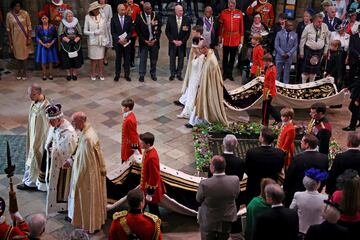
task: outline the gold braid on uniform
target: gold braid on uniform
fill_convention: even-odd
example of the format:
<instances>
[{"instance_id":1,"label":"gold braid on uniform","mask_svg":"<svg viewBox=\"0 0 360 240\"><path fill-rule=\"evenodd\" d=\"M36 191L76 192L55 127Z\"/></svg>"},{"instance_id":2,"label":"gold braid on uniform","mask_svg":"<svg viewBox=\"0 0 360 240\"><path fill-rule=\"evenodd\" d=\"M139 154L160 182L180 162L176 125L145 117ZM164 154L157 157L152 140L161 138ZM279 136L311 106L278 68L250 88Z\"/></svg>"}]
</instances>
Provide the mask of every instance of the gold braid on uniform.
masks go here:
<instances>
[{"instance_id":1,"label":"gold braid on uniform","mask_svg":"<svg viewBox=\"0 0 360 240\"><path fill-rule=\"evenodd\" d=\"M144 216L151 219L155 224L154 234L152 239L154 240L158 240L160 237L161 229L160 231L161 223L161 219L157 216L147 212L144 212Z\"/></svg>"}]
</instances>

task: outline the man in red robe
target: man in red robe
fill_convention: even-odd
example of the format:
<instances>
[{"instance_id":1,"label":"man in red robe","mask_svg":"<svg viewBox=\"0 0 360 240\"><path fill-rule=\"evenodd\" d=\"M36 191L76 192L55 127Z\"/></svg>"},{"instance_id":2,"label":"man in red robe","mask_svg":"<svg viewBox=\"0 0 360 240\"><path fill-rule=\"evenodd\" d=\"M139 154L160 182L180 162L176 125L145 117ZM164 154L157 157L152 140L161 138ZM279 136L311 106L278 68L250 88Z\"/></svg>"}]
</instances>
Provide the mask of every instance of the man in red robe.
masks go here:
<instances>
[{"instance_id":1,"label":"man in red robe","mask_svg":"<svg viewBox=\"0 0 360 240\"><path fill-rule=\"evenodd\" d=\"M166 191L164 184L160 175L160 162L157 151L153 146L155 139L153 133L147 132L140 135L140 141L141 147L144 151L143 153L142 168L140 184L140 187L146 196L146 202L149 207L149 212L160 217L160 214L158 204L161 200Z\"/></svg>"},{"instance_id":2,"label":"man in red robe","mask_svg":"<svg viewBox=\"0 0 360 240\"><path fill-rule=\"evenodd\" d=\"M274 12L272 4L270 2L269 4L267 0L254 0L248 7L246 11L248 15L253 16L257 13L259 13L260 14L262 19L262 23L266 25L269 29L270 28L273 26L274 20Z\"/></svg>"},{"instance_id":3,"label":"man in red robe","mask_svg":"<svg viewBox=\"0 0 360 240\"><path fill-rule=\"evenodd\" d=\"M142 211L145 205L145 200L143 192L139 188L135 188L137 189L130 190L127 195L127 200L129 207L129 211L125 211L117 212L113 215L113 221L110 228L109 233L109 240L121 240L130 239L130 235L135 236L139 239L148 240L162 240L162 236L160 228L161 226L161 220L156 216L150 213L144 212Z\"/></svg>"},{"instance_id":4,"label":"man in red robe","mask_svg":"<svg viewBox=\"0 0 360 240\"><path fill-rule=\"evenodd\" d=\"M52 0L51 3L46 3L43 8L40 12L43 12L47 13L48 16L50 16L50 21L58 30L58 27L63 17L63 13L68 9L71 10L71 6L69 4L65 4L64 5L63 0Z\"/></svg>"},{"instance_id":5,"label":"man in red robe","mask_svg":"<svg viewBox=\"0 0 360 240\"><path fill-rule=\"evenodd\" d=\"M127 161L134 152L136 150L138 150L141 154L139 136L137 132L137 121L135 115L132 111L134 106L134 101L131 99L126 99L121 102L123 115L122 133L121 156L122 163L123 162Z\"/></svg>"},{"instance_id":6,"label":"man in red robe","mask_svg":"<svg viewBox=\"0 0 360 240\"><path fill-rule=\"evenodd\" d=\"M279 148L283 150L286 154L285 163L285 169L289 166L291 162L294 155L294 147L295 133L295 129L294 125L292 121L294 116L294 110L291 108L282 108L280 112L282 123L282 125L280 133L278 137L277 144L277 148Z\"/></svg>"}]
</instances>

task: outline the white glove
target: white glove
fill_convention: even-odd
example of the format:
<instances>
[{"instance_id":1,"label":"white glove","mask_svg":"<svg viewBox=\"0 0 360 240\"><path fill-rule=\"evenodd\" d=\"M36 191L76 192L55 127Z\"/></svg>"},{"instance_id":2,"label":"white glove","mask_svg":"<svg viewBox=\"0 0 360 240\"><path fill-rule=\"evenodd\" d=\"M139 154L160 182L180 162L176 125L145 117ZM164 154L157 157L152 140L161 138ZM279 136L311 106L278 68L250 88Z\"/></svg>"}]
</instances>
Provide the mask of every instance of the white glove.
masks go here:
<instances>
[{"instance_id":1,"label":"white glove","mask_svg":"<svg viewBox=\"0 0 360 240\"><path fill-rule=\"evenodd\" d=\"M24 220L20 213L18 211L14 213L12 213L10 214L12 219L17 221L20 222Z\"/></svg>"},{"instance_id":2,"label":"white glove","mask_svg":"<svg viewBox=\"0 0 360 240\"><path fill-rule=\"evenodd\" d=\"M257 7L258 2L257 4L257 1L253 1L255 2L252 2L251 6L253 9L256 5Z\"/></svg>"},{"instance_id":3,"label":"white glove","mask_svg":"<svg viewBox=\"0 0 360 240\"><path fill-rule=\"evenodd\" d=\"M146 195L146 199L148 202L152 201L152 196L150 195Z\"/></svg>"},{"instance_id":4,"label":"white glove","mask_svg":"<svg viewBox=\"0 0 360 240\"><path fill-rule=\"evenodd\" d=\"M240 52L243 46L241 43L238 48L239 52Z\"/></svg>"}]
</instances>

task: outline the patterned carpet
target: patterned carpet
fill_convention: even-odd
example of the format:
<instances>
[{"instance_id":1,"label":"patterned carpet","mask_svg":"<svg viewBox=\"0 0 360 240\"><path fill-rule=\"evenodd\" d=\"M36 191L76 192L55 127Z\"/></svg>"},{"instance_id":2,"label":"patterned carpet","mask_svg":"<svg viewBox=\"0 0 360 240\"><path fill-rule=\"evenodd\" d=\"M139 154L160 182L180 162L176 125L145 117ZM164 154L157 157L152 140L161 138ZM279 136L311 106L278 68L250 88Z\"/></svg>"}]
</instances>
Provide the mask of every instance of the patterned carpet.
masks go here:
<instances>
[{"instance_id":1,"label":"patterned carpet","mask_svg":"<svg viewBox=\"0 0 360 240\"><path fill-rule=\"evenodd\" d=\"M26 145L26 136L24 135L0 135L0 164L1 168L0 170L0 174L4 173L4 169L6 168L7 164L7 160L6 153L7 155L6 146L6 142L9 142L10 150L11 154L12 164L15 164L16 168L15 170L15 174L21 174L21 176L24 172Z\"/></svg>"}]
</instances>

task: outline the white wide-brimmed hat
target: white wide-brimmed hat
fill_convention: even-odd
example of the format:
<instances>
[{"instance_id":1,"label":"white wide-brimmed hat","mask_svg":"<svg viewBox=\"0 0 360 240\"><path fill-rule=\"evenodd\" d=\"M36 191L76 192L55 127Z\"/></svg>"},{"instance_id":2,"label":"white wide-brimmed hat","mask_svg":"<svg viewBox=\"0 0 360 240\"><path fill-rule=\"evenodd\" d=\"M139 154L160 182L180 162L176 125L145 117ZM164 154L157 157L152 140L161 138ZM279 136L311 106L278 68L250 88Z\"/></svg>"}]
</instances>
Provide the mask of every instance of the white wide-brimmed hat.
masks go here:
<instances>
[{"instance_id":1,"label":"white wide-brimmed hat","mask_svg":"<svg viewBox=\"0 0 360 240\"><path fill-rule=\"evenodd\" d=\"M52 0L52 3L57 6L59 6L63 4L63 0Z\"/></svg>"},{"instance_id":2,"label":"white wide-brimmed hat","mask_svg":"<svg viewBox=\"0 0 360 240\"><path fill-rule=\"evenodd\" d=\"M89 13L94 10L101 8L101 5L97 2L99 1L94 1L96 2L92 2L89 6L88 13Z\"/></svg>"}]
</instances>

